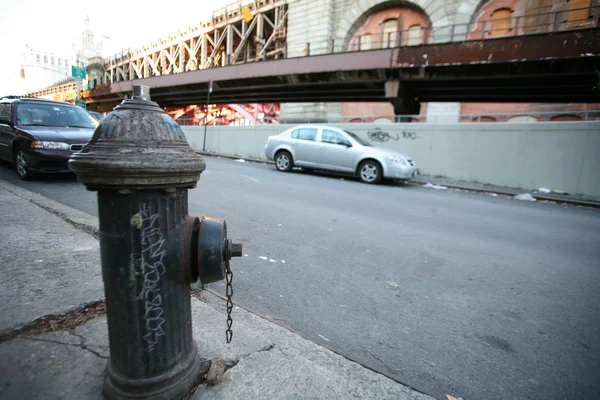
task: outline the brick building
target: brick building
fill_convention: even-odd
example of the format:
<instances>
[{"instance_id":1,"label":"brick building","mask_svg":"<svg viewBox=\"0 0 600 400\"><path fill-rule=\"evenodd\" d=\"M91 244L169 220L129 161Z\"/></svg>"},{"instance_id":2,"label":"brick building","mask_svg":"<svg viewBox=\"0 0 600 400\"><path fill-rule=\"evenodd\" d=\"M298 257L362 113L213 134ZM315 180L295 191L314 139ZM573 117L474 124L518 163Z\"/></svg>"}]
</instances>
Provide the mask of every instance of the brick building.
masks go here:
<instances>
[{"instance_id":1,"label":"brick building","mask_svg":"<svg viewBox=\"0 0 600 400\"><path fill-rule=\"evenodd\" d=\"M488 39L510 35L534 34L567 29L578 29L597 25L600 15L600 0L425 0L403 1L375 0L289 0L288 46L293 51L305 51L308 43L311 55L327 53L332 43L336 51L349 50L360 51L397 46L414 46L426 43ZM483 103L470 103L422 103L420 114L444 122L459 121L522 121L577 120L586 118L585 111L600 111L600 104ZM394 120L394 109L389 103L293 103L281 105L281 119L292 119L296 116L308 116L313 119L341 118L345 120L364 121L390 122ZM594 113L586 117L598 119L600 113Z\"/></svg>"}]
</instances>

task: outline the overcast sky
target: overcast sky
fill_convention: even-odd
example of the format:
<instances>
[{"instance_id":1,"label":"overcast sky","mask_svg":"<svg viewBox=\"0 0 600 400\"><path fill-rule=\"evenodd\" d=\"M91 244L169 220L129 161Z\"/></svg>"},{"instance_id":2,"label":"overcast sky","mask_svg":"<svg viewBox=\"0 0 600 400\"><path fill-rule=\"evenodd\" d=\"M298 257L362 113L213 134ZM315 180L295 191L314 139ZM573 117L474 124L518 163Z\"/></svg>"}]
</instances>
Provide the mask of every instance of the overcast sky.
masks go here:
<instances>
[{"instance_id":1,"label":"overcast sky","mask_svg":"<svg viewBox=\"0 0 600 400\"><path fill-rule=\"evenodd\" d=\"M20 94L23 83L19 76L18 54L24 50L26 43L32 48L51 52L71 54L72 43L76 39L80 40L83 27L83 20L86 10L90 17L90 23L96 38L103 36L103 48L105 55L116 53L129 47L137 47L197 24L211 15L212 10L236 2L235 0L179 0L175 2L164 1L160 2L129 0L103 0L96 2L80 0L3 0L0 3L0 25L3 30L3 53L0 64L0 95L11 93ZM168 9L165 4L172 5ZM90 7L97 4L97 8Z\"/></svg>"}]
</instances>

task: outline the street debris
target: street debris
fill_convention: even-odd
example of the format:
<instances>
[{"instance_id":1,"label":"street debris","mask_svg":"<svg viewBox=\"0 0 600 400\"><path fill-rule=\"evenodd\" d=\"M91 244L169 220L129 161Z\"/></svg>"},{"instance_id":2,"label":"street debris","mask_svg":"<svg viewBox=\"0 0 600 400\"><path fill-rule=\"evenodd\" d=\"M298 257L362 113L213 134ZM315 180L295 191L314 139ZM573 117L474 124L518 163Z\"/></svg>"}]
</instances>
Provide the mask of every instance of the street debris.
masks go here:
<instances>
[{"instance_id":1,"label":"street debris","mask_svg":"<svg viewBox=\"0 0 600 400\"><path fill-rule=\"evenodd\" d=\"M447 400L465 400L462 397L458 398L448 394L446 394L446 396Z\"/></svg>"},{"instance_id":2,"label":"street debris","mask_svg":"<svg viewBox=\"0 0 600 400\"><path fill-rule=\"evenodd\" d=\"M244 159L236 159L235 162L244 163L247 161Z\"/></svg>"},{"instance_id":3,"label":"street debris","mask_svg":"<svg viewBox=\"0 0 600 400\"><path fill-rule=\"evenodd\" d=\"M545 188L542 187L538 189L538 192L543 193L551 193L551 190L546 188Z\"/></svg>"},{"instance_id":4,"label":"street debris","mask_svg":"<svg viewBox=\"0 0 600 400\"><path fill-rule=\"evenodd\" d=\"M285 264L285 260L281 260L281 263Z\"/></svg>"},{"instance_id":5,"label":"street debris","mask_svg":"<svg viewBox=\"0 0 600 400\"><path fill-rule=\"evenodd\" d=\"M221 358L218 357L211 360L211 366L208 372L205 377L205 380L208 385L215 385L220 382L223 375L225 371L225 361Z\"/></svg>"},{"instance_id":6,"label":"street debris","mask_svg":"<svg viewBox=\"0 0 600 400\"><path fill-rule=\"evenodd\" d=\"M428 188L432 188L438 190L444 190L448 189L448 187L441 185L435 185L430 183L426 183L423 187Z\"/></svg>"},{"instance_id":7,"label":"street debris","mask_svg":"<svg viewBox=\"0 0 600 400\"><path fill-rule=\"evenodd\" d=\"M269 258L264 256L259 256L258 258L263 260L267 260Z\"/></svg>"},{"instance_id":8,"label":"street debris","mask_svg":"<svg viewBox=\"0 0 600 400\"><path fill-rule=\"evenodd\" d=\"M326 341L330 341L330 340L319 334L317 335L322 338L322 339Z\"/></svg>"},{"instance_id":9,"label":"street debris","mask_svg":"<svg viewBox=\"0 0 600 400\"><path fill-rule=\"evenodd\" d=\"M553 193L561 195L566 195L569 193L563 190L553 189L555 190L552 190Z\"/></svg>"},{"instance_id":10,"label":"street debris","mask_svg":"<svg viewBox=\"0 0 600 400\"><path fill-rule=\"evenodd\" d=\"M281 224L276 225L279 227L280 227L283 225Z\"/></svg>"},{"instance_id":11,"label":"street debris","mask_svg":"<svg viewBox=\"0 0 600 400\"><path fill-rule=\"evenodd\" d=\"M397 288L398 286L398 284L394 282L390 281L387 282L387 287L393 289Z\"/></svg>"},{"instance_id":12,"label":"street debris","mask_svg":"<svg viewBox=\"0 0 600 400\"><path fill-rule=\"evenodd\" d=\"M248 254L244 254L245 257L248 257Z\"/></svg>"},{"instance_id":13,"label":"street debris","mask_svg":"<svg viewBox=\"0 0 600 400\"><path fill-rule=\"evenodd\" d=\"M271 263L275 263L277 261L273 259L269 259L269 260Z\"/></svg>"},{"instance_id":14,"label":"street debris","mask_svg":"<svg viewBox=\"0 0 600 400\"><path fill-rule=\"evenodd\" d=\"M488 193L488 195L493 197L497 197L499 195L496 193Z\"/></svg>"},{"instance_id":15,"label":"street debris","mask_svg":"<svg viewBox=\"0 0 600 400\"><path fill-rule=\"evenodd\" d=\"M523 194L516 195L515 194L514 199L526 201L536 201L536 200L531 194L527 193L523 193Z\"/></svg>"}]
</instances>

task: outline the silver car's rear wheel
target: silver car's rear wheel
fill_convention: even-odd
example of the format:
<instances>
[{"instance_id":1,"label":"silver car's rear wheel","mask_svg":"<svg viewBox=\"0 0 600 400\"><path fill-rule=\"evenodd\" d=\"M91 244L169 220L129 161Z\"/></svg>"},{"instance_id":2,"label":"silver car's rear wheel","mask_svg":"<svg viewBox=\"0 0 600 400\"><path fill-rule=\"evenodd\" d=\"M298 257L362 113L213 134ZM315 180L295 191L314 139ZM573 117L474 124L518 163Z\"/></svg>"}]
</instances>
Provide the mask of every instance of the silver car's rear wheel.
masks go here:
<instances>
[{"instance_id":1,"label":"silver car's rear wheel","mask_svg":"<svg viewBox=\"0 0 600 400\"><path fill-rule=\"evenodd\" d=\"M293 163L292 158L290 153L286 151L281 151L276 154L275 160L276 168L280 171L284 172L288 172L292 170L293 166Z\"/></svg>"},{"instance_id":2,"label":"silver car's rear wheel","mask_svg":"<svg viewBox=\"0 0 600 400\"><path fill-rule=\"evenodd\" d=\"M359 178L362 182L371 184L375 184L380 182L382 178L382 171L380 165L375 161L368 160L360 164L358 171Z\"/></svg>"}]
</instances>

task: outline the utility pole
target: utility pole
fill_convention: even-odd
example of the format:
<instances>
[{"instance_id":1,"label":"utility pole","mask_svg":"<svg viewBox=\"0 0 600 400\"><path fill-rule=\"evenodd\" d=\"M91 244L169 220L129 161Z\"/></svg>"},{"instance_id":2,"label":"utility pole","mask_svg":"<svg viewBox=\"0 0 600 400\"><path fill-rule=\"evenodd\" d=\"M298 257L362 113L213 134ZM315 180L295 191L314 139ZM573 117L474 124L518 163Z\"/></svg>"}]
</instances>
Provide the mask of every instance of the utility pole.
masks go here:
<instances>
[{"instance_id":1,"label":"utility pole","mask_svg":"<svg viewBox=\"0 0 600 400\"><path fill-rule=\"evenodd\" d=\"M210 100L210 95L212 91L213 83L212 79L211 81L210 79L209 83L207 95L206 110L204 128L203 149L203 151L205 151L207 131L208 117L208 111Z\"/></svg>"}]
</instances>

